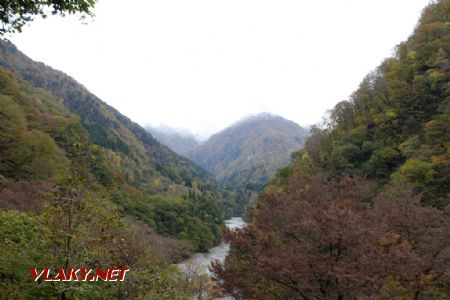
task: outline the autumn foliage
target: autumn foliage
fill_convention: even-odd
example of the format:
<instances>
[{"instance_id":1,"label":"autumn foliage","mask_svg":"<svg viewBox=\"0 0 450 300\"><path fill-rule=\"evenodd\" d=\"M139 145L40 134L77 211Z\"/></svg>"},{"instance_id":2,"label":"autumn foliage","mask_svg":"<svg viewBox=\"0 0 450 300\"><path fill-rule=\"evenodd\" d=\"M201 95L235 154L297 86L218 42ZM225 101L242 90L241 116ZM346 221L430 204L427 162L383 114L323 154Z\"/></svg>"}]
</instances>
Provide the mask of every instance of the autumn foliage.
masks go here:
<instances>
[{"instance_id":1,"label":"autumn foliage","mask_svg":"<svg viewBox=\"0 0 450 300\"><path fill-rule=\"evenodd\" d=\"M231 244L231 251L224 265L217 263L212 266L216 280L227 293L239 299L439 299L448 289L450 282L449 272L450 258L450 225L448 211L420 205L420 197L415 195L406 187L390 187L375 197L373 185L367 180L345 176L339 180L331 180L322 175L305 176L295 175L290 178L284 192L269 192L263 195L251 213L250 225L244 230L228 233L226 237Z\"/></svg>"},{"instance_id":2,"label":"autumn foliage","mask_svg":"<svg viewBox=\"0 0 450 300\"><path fill-rule=\"evenodd\" d=\"M412 35L397 47L394 56L385 60L377 69L367 75L350 98L337 104L323 123L313 127L303 149L294 155L295 163L279 171L249 213L249 226L243 230L227 233L226 238L231 244L231 251L224 264L215 263L212 268L216 281L224 292L240 299L450 299L450 213L449 209L450 181L450 91L449 87L450 67L448 55L450 43L450 0L436 0L424 9L421 19Z\"/></svg>"}]
</instances>

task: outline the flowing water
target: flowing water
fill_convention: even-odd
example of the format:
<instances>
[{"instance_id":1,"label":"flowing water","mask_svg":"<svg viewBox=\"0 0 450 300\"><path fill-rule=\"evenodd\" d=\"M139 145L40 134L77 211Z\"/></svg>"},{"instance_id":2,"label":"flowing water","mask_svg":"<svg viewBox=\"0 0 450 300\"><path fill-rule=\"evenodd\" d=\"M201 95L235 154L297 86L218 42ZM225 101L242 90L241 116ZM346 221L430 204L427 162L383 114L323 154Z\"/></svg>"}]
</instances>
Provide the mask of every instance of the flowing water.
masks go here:
<instances>
[{"instance_id":1,"label":"flowing water","mask_svg":"<svg viewBox=\"0 0 450 300\"><path fill-rule=\"evenodd\" d=\"M221 244L215 247L211 248L208 252L204 253L199 253L195 254L188 259L178 265L182 268L188 264L200 265L209 273L208 267L210 266L212 261L217 260L223 262L229 250L229 245L223 241ZM224 221L225 226L230 229L238 229L244 227L246 224L242 218L238 217L234 217L230 219Z\"/></svg>"}]
</instances>

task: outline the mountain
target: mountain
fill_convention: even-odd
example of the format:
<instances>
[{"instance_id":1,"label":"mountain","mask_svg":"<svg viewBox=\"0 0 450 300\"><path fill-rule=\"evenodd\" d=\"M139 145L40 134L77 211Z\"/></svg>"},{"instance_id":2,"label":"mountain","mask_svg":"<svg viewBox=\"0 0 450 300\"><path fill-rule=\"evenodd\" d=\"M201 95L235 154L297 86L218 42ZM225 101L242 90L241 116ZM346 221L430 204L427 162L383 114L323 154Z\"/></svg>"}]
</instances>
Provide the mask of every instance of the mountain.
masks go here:
<instances>
[{"instance_id":1,"label":"mountain","mask_svg":"<svg viewBox=\"0 0 450 300\"><path fill-rule=\"evenodd\" d=\"M158 141L167 146L172 150L178 154L182 156L186 156L190 152L194 150L200 144L197 140L194 135L186 131L174 129L170 127L164 126L154 127L150 126L146 126L145 129L153 135Z\"/></svg>"},{"instance_id":2,"label":"mountain","mask_svg":"<svg viewBox=\"0 0 450 300\"><path fill-rule=\"evenodd\" d=\"M39 207L33 199L27 199L24 194L22 201L17 200L17 193L9 194L8 189L17 190L16 185L29 190L31 195L42 195L51 187L67 180L68 172L74 164L81 168L86 189L93 193L101 191L104 198L116 205L132 218L143 221L158 232L188 241L195 250L205 250L219 241L220 237L219 227L222 221L221 202L214 176L189 160L177 154L159 142L143 128L98 98L69 76L42 63L34 62L7 40L0 40L0 204L2 208L28 210L32 207ZM82 152L82 159L77 157Z\"/></svg>"},{"instance_id":3,"label":"mountain","mask_svg":"<svg viewBox=\"0 0 450 300\"><path fill-rule=\"evenodd\" d=\"M215 134L188 155L192 160L217 176L219 182L224 185L234 187L239 186L244 181L256 190L261 188L275 173L277 169L289 162L291 153L300 149L307 134L306 130L295 123L278 116L265 113L246 118Z\"/></svg>"},{"instance_id":4,"label":"mountain","mask_svg":"<svg viewBox=\"0 0 450 300\"><path fill-rule=\"evenodd\" d=\"M245 193L238 202L242 202L239 206L241 211L247 204L252 193L261 190L264 186L275 173L277 169L289 163L291 153L300 149L308 132L295 123L279 116L264 113L246 118L215 134L188 155L193 161L214 174L221 185Z\"/></svg>"},{"instance_id":5,"label":"mountain","mask_svg":"<svg viewBox=\"0 0 450 300\"><path fill-rule=\"evenodd\" d=\"M449 210L450 185L450 0L436 0L428 5L413 33L408 39L397 46L394 56L383 61L379 67L364 78L359 87L348 100L340 102L331 110L329 120L324 126L314 126L296 160L283 172L278 173L257 200L249 216L247 229L228 234L227 240L231 249L224 264L214 263L212 271L223 290L240 299L448 299L450 295L450 234Z\"/></svg>"},{"instance_id":6,"label":"mountain","mask_svg":"<svg viewBox=\"0 0 450 300\"><path fill-rule=\"evenodd\" d=\"M214 182L213 176L188 160L178 155L152 137L146 130L89 92L86 88L64 73L53 69L42 63L35 62L27 57L8 41L2 40L0 44L0 66L15 73L18 77L50 92L57 98L61 100L65 107L79 116L81 124L87 131L89 143L95 144L112 151L123 158L122 166L128 165L124 176L128 177L128 182L150 192L159 192L176 186L181 187L194 179L204 184L209 184ZM163 184L153 184L154 174L162 175Z\"/></svg>"}]
</instances>

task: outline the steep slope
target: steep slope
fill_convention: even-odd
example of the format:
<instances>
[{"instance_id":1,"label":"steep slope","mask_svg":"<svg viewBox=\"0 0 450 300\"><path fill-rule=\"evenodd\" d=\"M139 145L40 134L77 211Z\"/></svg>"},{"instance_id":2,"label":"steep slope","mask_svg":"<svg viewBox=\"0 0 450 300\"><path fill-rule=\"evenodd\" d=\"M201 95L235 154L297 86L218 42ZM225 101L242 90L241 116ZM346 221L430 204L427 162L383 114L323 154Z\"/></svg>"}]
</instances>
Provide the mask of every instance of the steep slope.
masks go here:
<instances>
[{"instance_id":1,"label":"steep slope","mask_svg":"<svg viewBox=\"0 0 450 300\"><path fill-rule=\"evenodd\" d=\"M71 78L40 63L33 62L8 41L0 41L0 208L7 209L40 210L50 200L49 192L57 186L71 180L69 172L73 165L77 165L77 173L89 193L101 193L101 197L113 207L117 206L132 218L143 221L159 233L188 241L194 250L205 250L219 242L222 219L221 198L213 175L161 144L144 129L100 100ZM27 193L19 191L18 187L30 191Z\"/></svg>"},{"instance_id":2,"label":"steep slope","mask_svg":"<svg viewBox=\"0 0 450 300\"><path fill-rule=\"evenodd\" d=\"M450 190L450 90L449 86L450 70L449 56L450 48L450 25L449 21L450 1L437 1L426 9L419 24L409 39L398 46L395 56L386 60L373 72L366 76L349 100L338 103L331 112L329 125L322 128L315 128L311 131L312 135L305 144L304 163L308 160L314 165L326 168L334 175L346 173L366 176L381 185L392 182L406 182L413 185L417 192L421 192L424 200L441 207Z\"/></svg>"},{"instance_id":3,"label":"steep slope","mask_svg":"<svg viewBox=\"0 0 450 300\"><path fill-rule=\"evenodd\" d=\"M167 146L175 152L180 155L185 156L192 151L197 148L199 144L194 135L189 133L178 130L165 126L154 127L150 126L146 126L145 129L153 135L158 141Z\"/></svg>"},{"instance_id":4,"label":"steep slope","mask_svg":"<svg viewBox=\"0 0 450 300\"><path fill-rule=\"evenodd\" d=\"M294 151L299 150L308 133L298 125L281 117L268 114L262 114L244 119L214 135L198 148L188 155L195 162L217 176L217 178L223 185L235 187L240 185L244 180L251 188L260 189L274 174L276 169L290 162L290 154Z\"/></svg>"},{"instance_id":5,"label":"steep slope","mask_svg":"<svg viewBox=\"0 0 450 300\"><path fill-rule=\"evenodd\" d=\"M450 218L449 214L450 186L450 68L449 60L450 44L450 0L433 1L424 11L417 27L409 39L398 46L394 57L385 60L377 70L367 76L349 100L338 103L332 111L327 126L313 128L297 161L290 166L289 171L275 177L271 184L260 196L250 215L249 225L246 229L227 235L231 250L224 264L215 264L212 270L224 290L237 298L254 299L276 298L291 299L448 299L450 295L450 279L448 273L450 262Z\"/></svg>"},{"instance_id":6,"label":"steep slope","mask_svg":"<svg viewBox=\"0 0 450 300\"><path fill-rule=\"evenodd\" d=\"M179 275L171 264L186 258L193 250L204 250L218 243L220 236L221 212L217 198L210 192L195 186L186 194L170 193L169 189L163 194L151 195L144 190L129 185L125 177L110 175L122 172L123 167L121 163L126 157L116 152L88 142L88 134L81 124L80 117L65 107L63 102L49 92L17 78L13 73L0 67L0 237L0 299L43 299L80 298L85 299L162 297L174 300L172 290L179 287L189 285L188 281L175 283L173 279ZM120 287L116 285L91 284L88 289L72 289L68 285L63 286L48 285L43 288L41 283L34 282L28 268L43 266L55 270L69 265L106 268L113 265L132 269L135 275ZM178 189L187 189L166 179L170 184ZM193 294L186 290L186 299L194 298ZM153 284L154 278L158 278L158 287ZM154 180L163 180L155 174Z\"/></svg>"},{"instance_id":7,"label":"steep slope","mask_svg":"<svg viewBox=\"0 0 450 300\"><path fill-rule=\"evenodd\" d=\"M300 149L307 134L305 130L295 123L274 115L263 113L240 121L213 136L188 155L192 160L214 174L221 185L233 188L238 196L237 202L242 202L239 206L241 210L248 202L253 192L259 191L275 173L277 169L289 163L291 153Z\"/></svg>"},{"instance_id":8,"label":"steep slope","mask_svg":"<svg viewBox=\"0 0 450 300\"><path fill-rule=\"evenodd\" d=\"M188 160L178 155L152 137L147 131L102 101L73 79L62 72L53 69L41 63L34 62L17 49L13 44L3 39L0 43L0 65L12 71L20 77L32 83L36 86L50 91L54 96L61 99L66 107L77 114L80 118L82 126L87 130L89 142L110 150L118 154L122 159L123 171L128 183L152 193L173 190L179 190L184 185L196 180L202 184L213 184L214 180L212 176ZM155 182L155 177L162 179Z\"/></svg>"}]
</instances>

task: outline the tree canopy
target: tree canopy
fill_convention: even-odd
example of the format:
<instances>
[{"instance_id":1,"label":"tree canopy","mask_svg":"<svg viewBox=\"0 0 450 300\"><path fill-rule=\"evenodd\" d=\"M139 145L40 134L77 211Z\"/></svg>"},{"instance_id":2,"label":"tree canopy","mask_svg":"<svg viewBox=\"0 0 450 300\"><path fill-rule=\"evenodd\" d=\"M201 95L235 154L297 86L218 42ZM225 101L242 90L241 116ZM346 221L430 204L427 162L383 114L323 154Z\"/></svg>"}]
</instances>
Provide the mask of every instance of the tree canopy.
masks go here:
<instances>
[{"instance_id":1,"label":"tree canopy","mask_svg":"<svg viewBox=\"0 0 450 300\"><path fill-rule=\"evenodd\" d=\"M394 56L386 60L374 71L367 75L350 98L337 104L323 124L313 127L303 149L299 152L291 165L279 171L248 212L248 226L241 230L226 233L225 237L230 244L230 251L224 263L215 263L212 269L213 275L222 290L239 299L450 299L450 227L450 96L449 92L450 0L432 1L424 11L420 22L408 40L398 46Z\"/></svg>"},{"instance_id":2,"label":"tree canopy","mask_svg":"<svg viewBox=\"0 0 450 300\"><path fill-rule=\"evenodd\" d=\"M95 5L97 1L95 0L30 0L26 1L18 0L2 0L0 3L0 35L4 35L5 33L20 32L25 24L33 20L35 16L40 16L44 18L46 17L48 13L55 15L56 14L63 15L80 13L82 18L93 15L92 9Z\"/></svg>"}]
</instances>

